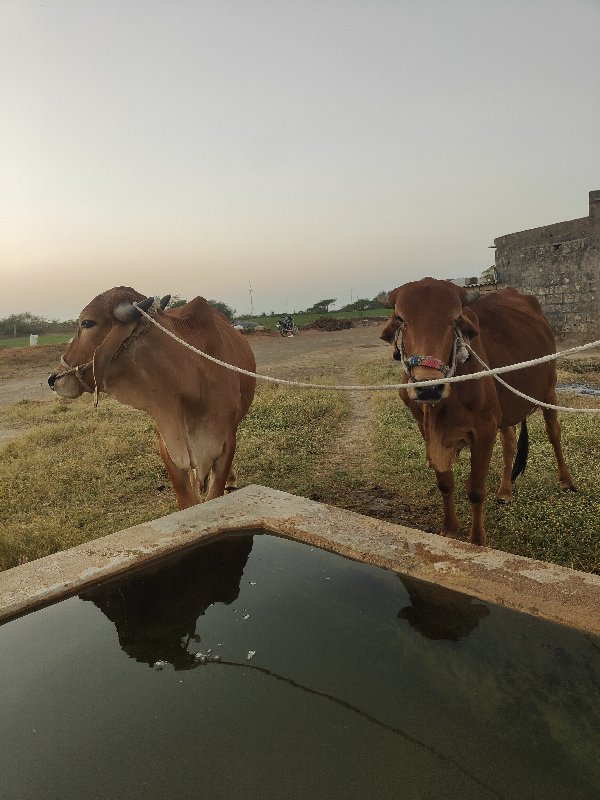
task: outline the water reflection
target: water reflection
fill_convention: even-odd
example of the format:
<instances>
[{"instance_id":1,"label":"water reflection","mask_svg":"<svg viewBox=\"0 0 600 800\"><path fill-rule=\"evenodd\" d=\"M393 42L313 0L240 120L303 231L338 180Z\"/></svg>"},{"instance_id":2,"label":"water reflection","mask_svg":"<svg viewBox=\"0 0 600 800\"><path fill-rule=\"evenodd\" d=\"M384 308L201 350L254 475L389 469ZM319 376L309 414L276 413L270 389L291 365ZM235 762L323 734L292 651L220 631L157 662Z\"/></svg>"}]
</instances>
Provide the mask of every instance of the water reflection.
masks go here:
<instances>
[{"instance_id":1,"label":"water reflection","mask_svg":"<svg viewBox=\"0 0 600 800\"><path fill-rule=\"evenodd\" d=\"M402 608L398 614L398 618L406 620L413 629L426 638L437 640L442 639L452 641L458 641L469 636L482 620L490 614L489 608L475 598L404 575L397 576L409 594L411 605Z\"/></svg>"},{"instance_id":2,"label":"water reflection","mask_svg":"<svg viewBox=\"0 0 600 800\"><path fill-rule=\"evenodd\" d=\"M231 604L239 597L241 578L253 545L253 536L246 535L206 545L130 577L125 581L90 590L80 595L81 599L93 602L116 627L120 646L127 655L139 662L154 665L158 660L168 662L177 670L190 669L198 665L194 658L189 646L191 641L198 643L201 638L195 634L197 619L204 614L208 607L216 603Z\"/></svg>"}]
</instances>

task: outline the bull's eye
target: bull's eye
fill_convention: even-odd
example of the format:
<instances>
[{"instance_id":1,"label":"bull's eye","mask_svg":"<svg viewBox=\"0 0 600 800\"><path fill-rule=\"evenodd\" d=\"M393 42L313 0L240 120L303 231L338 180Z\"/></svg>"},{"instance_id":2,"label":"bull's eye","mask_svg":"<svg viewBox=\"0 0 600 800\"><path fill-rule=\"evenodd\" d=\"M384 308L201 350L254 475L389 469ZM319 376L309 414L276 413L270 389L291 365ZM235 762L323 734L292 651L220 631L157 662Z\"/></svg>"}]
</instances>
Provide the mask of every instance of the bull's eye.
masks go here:
<instances>
[{"instance_id":1,"label":"bull's eye","mask_svg":"<svg viewBox=\"0 0 600 800\"><path fill-rule=\"evenodd\" d=\"M96 325L96 321L89 319L85 319L81 321L80 326L82 328L90 328Z\"/></svg>"},{"instance_id":2,"label":"bull's eye","mask_svg":"<svg viewBox=\"0 0 600 800\"><path fill-rule=\"evenodd\" d=\"M395 320L402 324L404 323L404 321L401 316L396 314L395 316Z\"/></svg>"}]
</instances>

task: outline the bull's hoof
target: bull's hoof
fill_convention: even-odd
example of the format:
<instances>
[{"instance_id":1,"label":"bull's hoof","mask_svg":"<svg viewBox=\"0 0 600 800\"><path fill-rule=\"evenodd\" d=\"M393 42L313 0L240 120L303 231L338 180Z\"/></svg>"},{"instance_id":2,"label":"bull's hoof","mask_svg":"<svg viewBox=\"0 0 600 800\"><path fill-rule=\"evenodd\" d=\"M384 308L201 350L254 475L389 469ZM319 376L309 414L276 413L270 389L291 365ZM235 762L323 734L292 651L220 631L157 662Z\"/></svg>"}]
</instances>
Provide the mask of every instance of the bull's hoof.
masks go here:
<instances>
[{"instance_id":1,"label":"bull's hoof","mask_svg":"<svg viewBox=\"0 0 600 800\"><path fill-rule=\"evenodd\" d=\"M563 484L561 481L560 486L560 490L565 491L577 492L578 490L576 486L572 484Z\"/></svg>"},{"instance_id":2,"label":"bull's hoof","mask_svg":"<svg viewBox=\"0 0 600 800\"><path fill-rule=\"evenodd\" d=\"M513 499L512 496L497 496L496 500L499 505L507 505L511 503Z\"/></svg>"},{"instance_id":3,"label":"bull's hoof","mask_svg":"<svg viewBox=\"0 0 600 800\"><path fill-rule=\"evenodd\" d=\"M458 529L456 530L449 530L444 528L441 532L441 535L445 536L445 537L453 539L457 539L458 537Z\"/></svg>"}]
</instances>

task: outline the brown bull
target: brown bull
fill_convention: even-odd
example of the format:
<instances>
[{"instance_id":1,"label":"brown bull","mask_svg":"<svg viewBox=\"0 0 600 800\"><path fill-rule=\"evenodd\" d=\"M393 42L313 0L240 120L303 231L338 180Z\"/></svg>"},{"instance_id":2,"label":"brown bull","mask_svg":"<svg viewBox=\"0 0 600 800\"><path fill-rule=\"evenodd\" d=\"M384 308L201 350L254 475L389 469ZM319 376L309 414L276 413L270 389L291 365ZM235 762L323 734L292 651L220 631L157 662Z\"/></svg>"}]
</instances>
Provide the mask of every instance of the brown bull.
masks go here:
<instances>
[{"instance_id":1,"label":"brown bull","mask_svg":"<svg viewBox=\"0 0 600 800\"><path fill-rule=\"evenodd\" d=\"M160 451L176 493L178 506L182 509L200 502L209 476L206 499L217 497L236 485L232 464L236 446L237 428L250 407L255 392L255 380L220 366L190 351L144 318L133 304L138 302L146 312L154 301L127 287L117 287L98 295L81 312L77 333L64 354L59 369L47 379L51 388L63 398L75 398L84 392L106 392L122 403L147 412L154 420L158 433ZM223 361L249 371L255 371L254 356L245 338L203 298L197 297L185 306L165 311L168 297L152 313L162 326L195 347Z\"/></svg>"},{"instance_id":2,"label":"brown bull","mask_svg":"<svg viewBox=\"0 0 600 800\"><path fill-rule=\"evenodd\" d=\"M403 363L406 382L431 380L481 371L482 367L465 346L466 341L481 359L492 368L533 359L555 352L554 337L536 299L509 288L482 295L470 292L449 282L427 278L400 286L388 295L395 311L380 337L394 345L394 357ZM428 463L435 471L444 506L443 534L456 538L458 526L454 503L454 480L452 468L464 446L470 449L471 469L466 488L472 511L470 542L485 545L483 507L486 494L487 476L497 431L501 437L504 466L497 499L505 502L512 497L512 481L525 466L527 442L526 417L536 409L536 404L519 397L489 376L481 379L400 390L400 396L415 418L425 442ZM503 379L518 390L542 402L556 404L556 375L555 360L546 363L504 374ZM555 410L542 409L548 438L554 449L561 489L574 489L573 481L563 458L560 427ZM515 426L523 423L517 454ZM517 457L511 477L511 462L516 453Z\"/></svg>"}]
</instances>

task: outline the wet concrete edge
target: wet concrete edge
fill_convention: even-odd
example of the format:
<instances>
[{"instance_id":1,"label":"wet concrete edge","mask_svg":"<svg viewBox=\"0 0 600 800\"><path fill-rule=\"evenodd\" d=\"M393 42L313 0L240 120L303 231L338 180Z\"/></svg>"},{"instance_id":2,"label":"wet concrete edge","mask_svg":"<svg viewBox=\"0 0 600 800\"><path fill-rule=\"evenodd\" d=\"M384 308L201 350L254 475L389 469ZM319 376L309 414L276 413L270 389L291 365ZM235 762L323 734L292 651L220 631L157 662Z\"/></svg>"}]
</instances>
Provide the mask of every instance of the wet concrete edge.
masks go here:
<instances>
[{"instance_id":1,"label":"wet concrete edge","mask_svg":"<svg viewBox=\"0 0 600 800\"><path fill-rule=\"evenodd\" d=\"M0 573L0 622L60 600L126 572L207 540L240 530L261 529L363 562L387 568L526 613L600 635L600 576L581 572L487 548L483 548L367 517L258 485L252 485L225 497L130 528Z\"/></svg>"}]
</instances>

